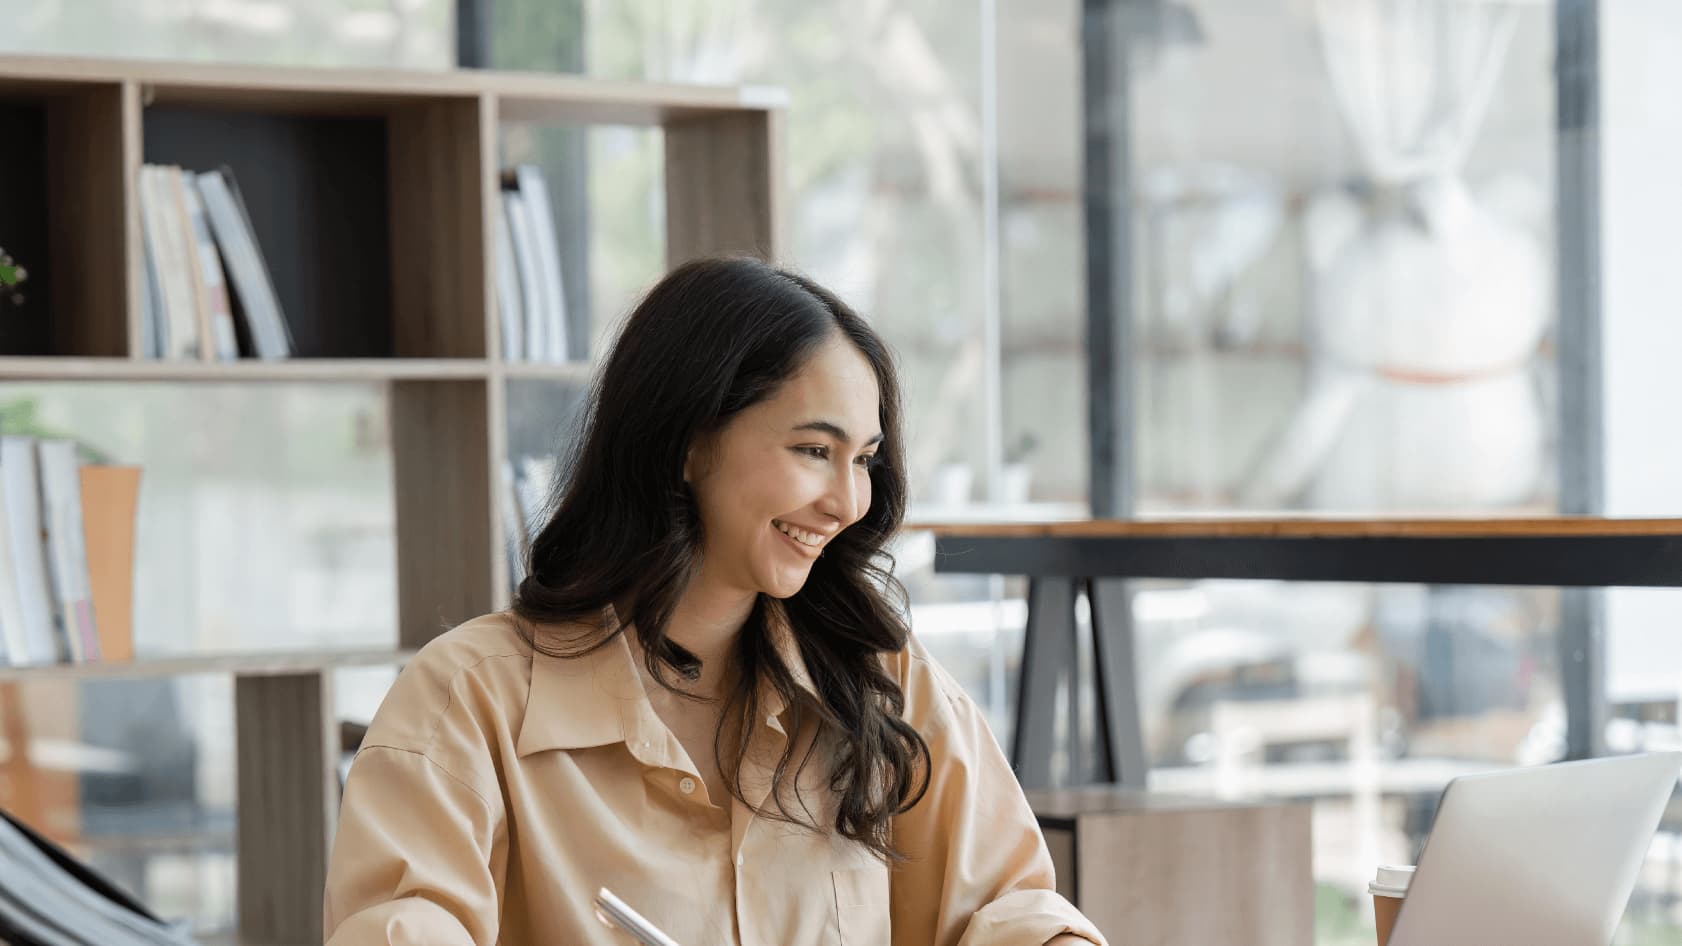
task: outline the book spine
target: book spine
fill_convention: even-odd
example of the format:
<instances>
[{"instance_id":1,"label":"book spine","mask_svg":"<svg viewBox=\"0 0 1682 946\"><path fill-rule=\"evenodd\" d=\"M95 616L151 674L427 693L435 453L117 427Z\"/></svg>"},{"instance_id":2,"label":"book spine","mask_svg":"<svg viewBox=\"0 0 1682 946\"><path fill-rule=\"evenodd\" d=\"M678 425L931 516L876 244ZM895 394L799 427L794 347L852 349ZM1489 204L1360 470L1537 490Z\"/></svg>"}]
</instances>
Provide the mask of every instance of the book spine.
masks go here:
<instances>
[{"instance_id":1,"label":"book spine","mask_svg":"<svg viewBox=\"0 0 1682 946\"><path fill-rule=\"evenodd\" d=\"M501 324L502 354L505 361L516 362L525 360L524 341L524 303L515 256L514 240L505 202L499 199L496 214L494 233L495 272L498 298L498 311Z\"/></svg>"},{"instance_id":2,"label":"book spine","mask_svg":"<svg viewBox=\"0 0 1682 946\"><path fill-rule=\"evenodd\" d=\"M195 175L190 172L183 172L180 183L189 217L200 279L201 296L206 304L208 319L208 337L213 341L208 347L217 360L227 361L237 359L238 352L231 305L224 272L211 230Z\"/></svg>"},{"instance_id":3,"label":"book spine","mask_svg":"<svg viewBox=\"0 0 1682 946\"><path fill-rule=\"evenodd\" d=\"M28 437L7 436L0 439L0 470L10 528L8 534L24 614L25 630L30 640L29 654L31 663L51 663L75 655L56 607L47 576L46 550L42 518L42 498L34 442Z\"/></svg>"},{"instance_id":4,"label":"book spine","mask_svg":"<svg viewBox=\"0 0 1682 946\"><path fill-rule=\"evenodd\" d=\"M172 226L179 241L177 249L179 257L183 262L182 274L186 281L197 342L195 355L202 361L213 361L214 353L211 304L197 240L194 232L191 208L182 177L189 172L170 165L159 177L160 186L167 195L167 211L173 219Z\"/></svg>"},{"instance_id":5,"label":"book spine","mask_svg":"<svg viewBox=\"0 0 1682 946\"><path fill-rule=\"evenodd\" d=\"M10 519L2 481L0 481L0 636L4 641L7 663L15 665L32 663L32 649L13 556ZM0 469L0 478L5 474Z\"/></svg>"},{"instance_id":6,"label":"book spine","mask_svg":"<svg viewBox=\"0 0 1682 946\"><path fill-rule=\"evenodd\" d=\"M274 291L246 215L233 188L228 172L220 170L199 175L197 179L213 235L227 263L228 279L239 299L256 356L265 360L283 359L290 355L290 345Z\"/></svg>"},{"instance_id":7,"label":"book spine","mask_svg":"<svg viewBox=\"0 0 1682 946\"><path fill-rule=\"evenodd\" d=\"M90 598L87 553L85 548L78 466L74 443L66 440L41 441L38 446L43 501L47 528L46 541L54 588L67 639L76 658L85 662L99 659L99 645Z\"/></svg>"},{"instance_id":8,"label":"book spine","mask_svg":"<svg viewBox=\"0 0 1682 946\"><path fill-rule=\"evenodd\" d=\"M536 166L527 164L516 168L516 176L530 219L544 295L545 347L537 357L557 364L568 359L565 300L561 269L558 236L555 229L553 207L542 170Z\"/></svg>"},{"instance_id":9,"label":"book spine","mask_svg":"<svg viewBox=\"0 0 1682 946\"><path fill-rule=\"evenodd\" d=\"M523 350L526 360L542 361L547 350L547 331L545 281L542 276L528 205L518 191L509 190L502 193L504 209L509 221L522 292L525 335Z\"/></svg>"},{"instance_id":10,"label":"book spine","mask_svg":"<svg viewBox=\"0 0 1682 946\"><path fill-rule=\"evenodd\" d=\"M184 239L177 226L179 219L172 211L172 201L165 180L170 170L148 164L141 171L141 191L144 225L155 250L165 320L168 326L165 356L172 359L196 358L199 343L192 292L186 271L187 263L183 255Z\"/></svg>"}]
</instances>

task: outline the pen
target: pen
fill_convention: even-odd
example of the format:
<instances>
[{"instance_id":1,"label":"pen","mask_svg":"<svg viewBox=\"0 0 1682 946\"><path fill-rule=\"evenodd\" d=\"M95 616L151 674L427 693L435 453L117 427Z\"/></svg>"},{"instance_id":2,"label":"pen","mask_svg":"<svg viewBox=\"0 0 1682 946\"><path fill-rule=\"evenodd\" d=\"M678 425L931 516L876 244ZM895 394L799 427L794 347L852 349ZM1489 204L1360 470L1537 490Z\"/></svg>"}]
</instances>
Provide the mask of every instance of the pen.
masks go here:
<instances>
[{"instance_id":1,"label":"pen","mask_svg":"<svg viewBox=\"0 0 1682 946\"><path fill-rule=\"evenodd\" d=\"M606 925L626 933L643 946L680 946L676 942L631 908L604 886L599 889L595 902L597 919Z\"/></svg>"}]
</instances>

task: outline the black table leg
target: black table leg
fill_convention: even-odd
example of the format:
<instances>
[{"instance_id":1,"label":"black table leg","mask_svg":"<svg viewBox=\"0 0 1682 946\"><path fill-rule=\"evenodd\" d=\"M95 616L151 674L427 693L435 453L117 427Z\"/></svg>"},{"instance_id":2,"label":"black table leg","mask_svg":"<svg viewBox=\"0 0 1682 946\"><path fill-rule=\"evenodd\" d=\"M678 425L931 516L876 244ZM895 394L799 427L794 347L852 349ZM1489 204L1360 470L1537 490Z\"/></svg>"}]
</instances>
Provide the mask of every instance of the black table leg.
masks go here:
<instances>
[{"instance_id":1,"label":"black table leg","mask_svg":"<svg viewBox=\"0 0 1682 946\"><path fill-rule=\"evenodd\" d=\"M1094 666L1097 687L1098 745L1097 780L1113 782L1125 787L1143 789L1147 787L1148 763L1144 746L1138 691L1131 595L1124 579L1094 579L1087 582L1094 646Z\"/></svg>"},{"instance_id":2,"label":"black table leg","mask_svg":"<svg viewBox=\"0 0 1682 946\"><path fill-rule=\"evenodd\" d=\"M1056 693L1059 680L1067 678L1072 689L1078 688L1075 676L1075 582L1065 578L1036 578L1029 580L1027 621L1018 681L1017 711L1010 756L1019 781L1025 788L1050 787L1055 740Z\"/></svg>"}]
</instances>

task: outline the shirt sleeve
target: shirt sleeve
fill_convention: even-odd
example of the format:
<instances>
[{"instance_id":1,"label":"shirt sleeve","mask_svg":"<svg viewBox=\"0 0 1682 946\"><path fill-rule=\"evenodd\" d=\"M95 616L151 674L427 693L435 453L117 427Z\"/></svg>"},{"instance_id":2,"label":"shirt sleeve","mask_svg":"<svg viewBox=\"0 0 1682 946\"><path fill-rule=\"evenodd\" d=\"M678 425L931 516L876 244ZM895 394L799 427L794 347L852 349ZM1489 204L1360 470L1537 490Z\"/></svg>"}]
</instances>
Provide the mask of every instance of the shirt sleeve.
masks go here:
<instances>
[{"instance_id":1,"label":"shirt sleeve","mask_svg":"<svg viewBox=\"0 0 1682 946\"><path fill-rule=\"evenodd\" d=\"M501 796L488 764L473 765L473 757L487 755L483 734L458 700L449 700L442 711L431 708L449 687L430 667L410 664L383 705L347 778L323 899L326 946L491 946L497 939L508 852L506 822ZM425 740L410 737L416 728L428 732Z\"/></svg>"},{"instance_id":2,"label":"shirt sleeve","mask_svg":"<svg viewBox=\"0 0 1682 946\"><path fill-rule=\"evenodd\" d=\"M929 746L931 762L929 789L917 805L897 818L893 830L894 843L909 860L893 870L890 907L894 943L935 944L939 946L1039 946L1067 932L1104 946L1106 942L1095 926L1055 890L1052 862L1037 821L979 709L913 640L903 655L907 721L917 728Z\"/></svg>"}]
</instances>

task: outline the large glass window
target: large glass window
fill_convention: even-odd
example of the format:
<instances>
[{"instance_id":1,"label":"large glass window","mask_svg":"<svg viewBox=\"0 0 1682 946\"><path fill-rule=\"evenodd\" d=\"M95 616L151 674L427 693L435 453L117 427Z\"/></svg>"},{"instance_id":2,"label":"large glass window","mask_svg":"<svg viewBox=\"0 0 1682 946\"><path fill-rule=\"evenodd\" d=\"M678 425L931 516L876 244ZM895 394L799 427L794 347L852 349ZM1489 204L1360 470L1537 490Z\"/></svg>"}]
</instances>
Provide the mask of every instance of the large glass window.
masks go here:
<instances>
[{"instance_id":1,"label":"large glass window","mask_svg":"<svg viewBox=\"0 0 1682 946\"><path fill-rule=\"evenodd\" d=\"M6 28L0 31L0 51L46 55L135 57L224 62L274 63L283 65L449 67L455 63L454 0L210 0L185 4L176 0L5 0L0 6Z\"/></svg>"},{"instance_id":2,"label":"large glass window","mask_svg":"<svg viewBox=\"0 0 1682 946\"><path fill-rule=\"evenodd\" d=\"M1594 135L1559 117L1561 81L1592 97L1596 66L1577 74L1584 35L1558 35L1555 4L1371 0L1298 4L1187 0L1107 4L1105 51L1121 61L1106 92L1127 120L1098 129L1126 158L1122 195L1132 252L1124 286L1134 346L1128 365L1137 400L1129 452L1136 514L1541 515L1594 505L1594 496L1566 494L1560 471L1582 431L1561 429L1561 398L1579 397L1599 379L1561 375L1563 341L1557 288L1598 270L1601 259L1579 258L1580 232L1562 249L1559 220L1582 189L1612 178L1565 179L1556 165L1564 133ZM1415 857L1442 787L1454 774L1558 760L1566 754L1565 675L1578 671L1560 652L1567 600L1553 590L1209 582L1137 588L1135 610L1154 788L1314 800L1319 942L1370 942L1362 882L1374 863ZM1639 621L1612 624L1608 752L1667 746L1675 739L1677 663L1650 606ZM1660 942L1677 937L1671 825L1662 829L1618 942ZM1648 254L1626 229L1608 227L1606 265ZM1618 59L1636 76L1639 41ZM1617 363L1606 363L1608 391L1618 392ZM1618 512L1660 514L1647 490L1647 505ZM1660 598L1615 596L1630 607Z\"/></svg>"},{"instance_id":3,"label":"large glass window","mask_svg":"<svg viewBox=\"0 0 1682 946\"><path fill-rule=\"evenodd\" d=\"M1555 509L1553 378L1554 19L1546 4L1363 1L1298 5L1200 0L1168 7L1176 16L1128 30L1126 89L1132 122L1115 132L1132 158L1136 364L1139 405L1133 448L1141 513L1218 509L1395 512Z\"/></svg>"}]
</instances>

